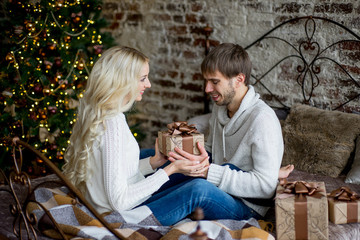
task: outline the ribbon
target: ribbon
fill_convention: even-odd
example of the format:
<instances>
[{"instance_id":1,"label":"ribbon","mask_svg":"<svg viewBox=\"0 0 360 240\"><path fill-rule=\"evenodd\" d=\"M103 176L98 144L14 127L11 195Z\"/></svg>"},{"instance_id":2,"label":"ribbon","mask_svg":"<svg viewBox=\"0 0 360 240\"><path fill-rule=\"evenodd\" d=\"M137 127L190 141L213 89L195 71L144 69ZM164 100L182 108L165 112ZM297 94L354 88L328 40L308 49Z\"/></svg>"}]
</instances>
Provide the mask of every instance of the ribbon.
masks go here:
<instances>
[{"instance_id":1,"label":"ribbon","mask_svg":"<svg viewBox=\"0 0 360 240\"><path fill-rule=\"evenodd\" d=\"M293 182L288 182L282 185L284 188L283 192L285 193L292 194L304 194L310 196L319 198L322 195L315 194L319 192L318 187L315 183L308 183L304 181L295 181Z\"/></svg>"},{"instance_id":2,"label":"ribbon","mask_svg":"<svg viewBox=\"0 0 360 240\"><path fill-rule=\"evenodd\" d=\"M360 199L360 196L349 188L347 187L341 187L337 189L332 191L328 196L333 199L337 201L340 201L347 202L347 223L356 222L358 222L358 204L357 200Z\"/></svg>"},{"instance_id":3,"label":"ribbon","mask_svg":"<svg viewBox=\"0 0 360 240\"><path fill-rule=\"evenodd\" d=\"M335 199L335 200L342 201L355 201L360 198L360 197L356 192L352 191L351 190L350 188L346 187L342 187L332 191L329 195L329 197L331 197Z\"/></svg>"},{"instance_id":4,"label":"ribbon","mask_svg":"<svg viewBox=\"0 0 360 240\"><path fill-rule=\"evenodd\" d=\"M81 17L82 16L82 12L77 12L79 13L72 13L71 16L73 18L77 17Z\"/></svg>"},{"instance_id":5,"label":"ribbon","mask_svg":"<svg viewBox=\"0 0 360 240\"><path fill-rule=\"evenodd\" d=\"M191 133L198 133L198 132L194 124L188 125L189 124L185 121L176 121L178 122L174 122L167 125L169 135L191 135Z\"/></svg>"},{"instance_id":6,"label":"ribbon","mask_svg":"<svg viewBox=\"0 0 360 240\"><path fill-rule=\"evenodd\" d=\"M285 181L281 186L285 189L279 191L279 193L285 193L286 197L290 197L295 195L295 213L294 211L295 219L295 239L308 239L308 234L307 211L307 200L306 196L320 198L324 196L320 192L324 191L318 188L317 183L309 183L304 181L300 181L288 182Z\"/></svg>"},{"instance_id":7,"label":"ribbon","mask_svg":"<svg viewBox=\"0 0 360 240\"><path fill-rule=\"evenodd\" d=\"M45 142L47 138L48 140L48 142L51 143L51 144L55 142L55 138L59 136L60 130L61 129L57 129L55 132L51 133L45 128L41 127L39 129L39 137L41 142Z\"/></svg>"}]
</instances>

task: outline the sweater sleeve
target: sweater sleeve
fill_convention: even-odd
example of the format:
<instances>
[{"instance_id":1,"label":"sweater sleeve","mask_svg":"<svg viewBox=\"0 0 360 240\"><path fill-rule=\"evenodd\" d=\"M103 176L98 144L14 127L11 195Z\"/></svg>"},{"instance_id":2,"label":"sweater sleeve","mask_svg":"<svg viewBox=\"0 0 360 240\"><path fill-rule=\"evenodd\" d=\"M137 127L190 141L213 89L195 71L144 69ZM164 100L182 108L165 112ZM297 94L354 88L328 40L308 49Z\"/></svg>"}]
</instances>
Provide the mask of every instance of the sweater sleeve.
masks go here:
<instances>
[{"instance_id":1,"label":"sweater sleeve","mask_svg":"<svg viewBox=\"0 0 360 240\"><path fill-rule=\"evenodd\" d=\"M147 175L155 172L152 167L150 163L150 157L148 157L144 159L141 159L141 161L139 161L139 167L140 171L143 175Z\"/></svg>"},{"instance_id":2,"label":"sweater sleeve","mask_svg":"<svg viewBox=\"0 0 360 240\"><path fill-rule=\"evenodd\" d=\"M283 152L283 142L280 124L278 122L272 115L262 114L254 119L248 133L250 137L248 138L246 143L250 156L252 167L249 171L239 171L230 169L229 166L222 166L214 164L210 164L207 180L218 186L219 188L232 195L238 197L261 198L268 198L272 197L277 184L278 173L282 158ZM239 152L245 150L240 147L236 150Z\"/></svg>"},{"instance_id":3,"label":"sweater sleeve","mask_svg":"<svg viewBox=\"0 0 360 240\"><path fill-rule=\"evenodd\" d=\"M138 154L131 154L132 151L138 146L135 139L131 139L132 135L127 132L129 130L125 119L114 118L106 121L106 129L103 138L102 156L103 164L103 176L106 196L112 209L120 211L121 210L127 210L137 206L147 199L153 193L157 190L169 179L165 171L161 169L152 175L146 178L139 172L139 161ZM129 150L129 141L134 141L130 148Z\"/></svg>"}]
</instances>

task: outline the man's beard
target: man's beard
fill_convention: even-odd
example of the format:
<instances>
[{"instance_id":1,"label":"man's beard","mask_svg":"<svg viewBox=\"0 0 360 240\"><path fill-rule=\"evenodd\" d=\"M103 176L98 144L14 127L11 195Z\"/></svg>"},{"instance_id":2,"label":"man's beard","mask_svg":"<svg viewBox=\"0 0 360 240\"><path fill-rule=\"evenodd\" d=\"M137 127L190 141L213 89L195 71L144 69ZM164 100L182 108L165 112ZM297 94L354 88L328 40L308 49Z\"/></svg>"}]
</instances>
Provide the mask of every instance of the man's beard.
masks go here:
<instances>
[{"instance_id":1,"label":"man's beard","mask_svg":"<svg viewBox=\"0 0 360 240\"><path fill-rule=\"evenodd\" d=\"M233 100L235 95L235 91L233 86L232 81L229 81L229 87L226 92L225 92L222 94L221 95L223 99L221 102L216 102L217 105L222 106L228 106Z\"/></svg>"}]
</instances>

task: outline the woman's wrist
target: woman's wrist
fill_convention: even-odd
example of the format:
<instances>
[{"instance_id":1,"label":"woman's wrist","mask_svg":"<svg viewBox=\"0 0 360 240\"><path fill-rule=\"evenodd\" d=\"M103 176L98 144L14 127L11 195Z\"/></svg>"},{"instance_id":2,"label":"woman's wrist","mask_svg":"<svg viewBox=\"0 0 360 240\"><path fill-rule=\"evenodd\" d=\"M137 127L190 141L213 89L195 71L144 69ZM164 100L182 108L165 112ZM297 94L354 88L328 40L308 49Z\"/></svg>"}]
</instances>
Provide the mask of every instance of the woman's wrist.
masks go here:
<instances>
[{"instance_id":1,"label":"woman's wrist","mask_svg":"<svg viewBox=\"0 0 360 240\"><path fill-rule=\"evenodd\" d=\"M170 163L170 164L163 168L163 169L167 174L169 176L173 174L174 172L175 174L174 164Z\"/></svg>"},{"instance_id":2,"label":"woman's wrist","mask_svg":"<svg viewBox=\"0 0 360 240\"><path fill-rule=\"evenodd\" d=\"M155 156L151 156L149 160L149 162L153 170L154 170L158 168L158 165L157 167L155 163L157 162L155 158Z\"/></svg>"}]
</instances>

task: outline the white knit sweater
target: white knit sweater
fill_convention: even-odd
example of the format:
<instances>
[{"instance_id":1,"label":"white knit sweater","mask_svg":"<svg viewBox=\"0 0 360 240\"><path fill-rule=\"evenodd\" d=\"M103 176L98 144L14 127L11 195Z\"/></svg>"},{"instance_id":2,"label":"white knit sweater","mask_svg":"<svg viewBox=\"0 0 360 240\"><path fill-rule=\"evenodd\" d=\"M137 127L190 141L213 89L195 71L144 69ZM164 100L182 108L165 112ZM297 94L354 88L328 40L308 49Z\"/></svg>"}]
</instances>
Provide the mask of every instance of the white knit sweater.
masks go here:
<instances>
[{"instance_id":1,"label":"white knit sweater","mask_svg":"<svg viewBox=\"0 0 360 240\"><path fill-rule=\"evenodd\" d=\"M280 123L274 111L260 99L252 86L249 86L249 89L242 101L240 107L232 118L228 118L226 106L214 106L210 121L209 136L205 145L207 151L212 152L213 164L210 165L207 180L211 182L224 191L236 197L263 198L269 198L273 195L277 185L278 175L282 159L284 147ZM265 215L268 208L250 203L244 200L244 203L253 209L261 215ZM232 170L227 166L220 166L225 163L232 163L244 171L238 171Z\"/></svg>"},{"instance_id":2,"label":"white knit sweater","mask_svg":"<svg viewBox=\"0 0 360 240\"><path fill-rule=\"evenodd\" d=\"M104 134L98 137L98 142L94 144L93 151L89 153L89 158L88 165L91 170L89 179L86 184L86 192L85 197L95 208L99 213L116 210L118 211L131 209L145 201L169 179L164 170L160 169L155 173L145 178L144 175L154 172L149 162L150 158L139 161L139 147L127 124L124 114L121 113L116 116L106 120L105 125Z\"/></svg>"}]
</instances>

